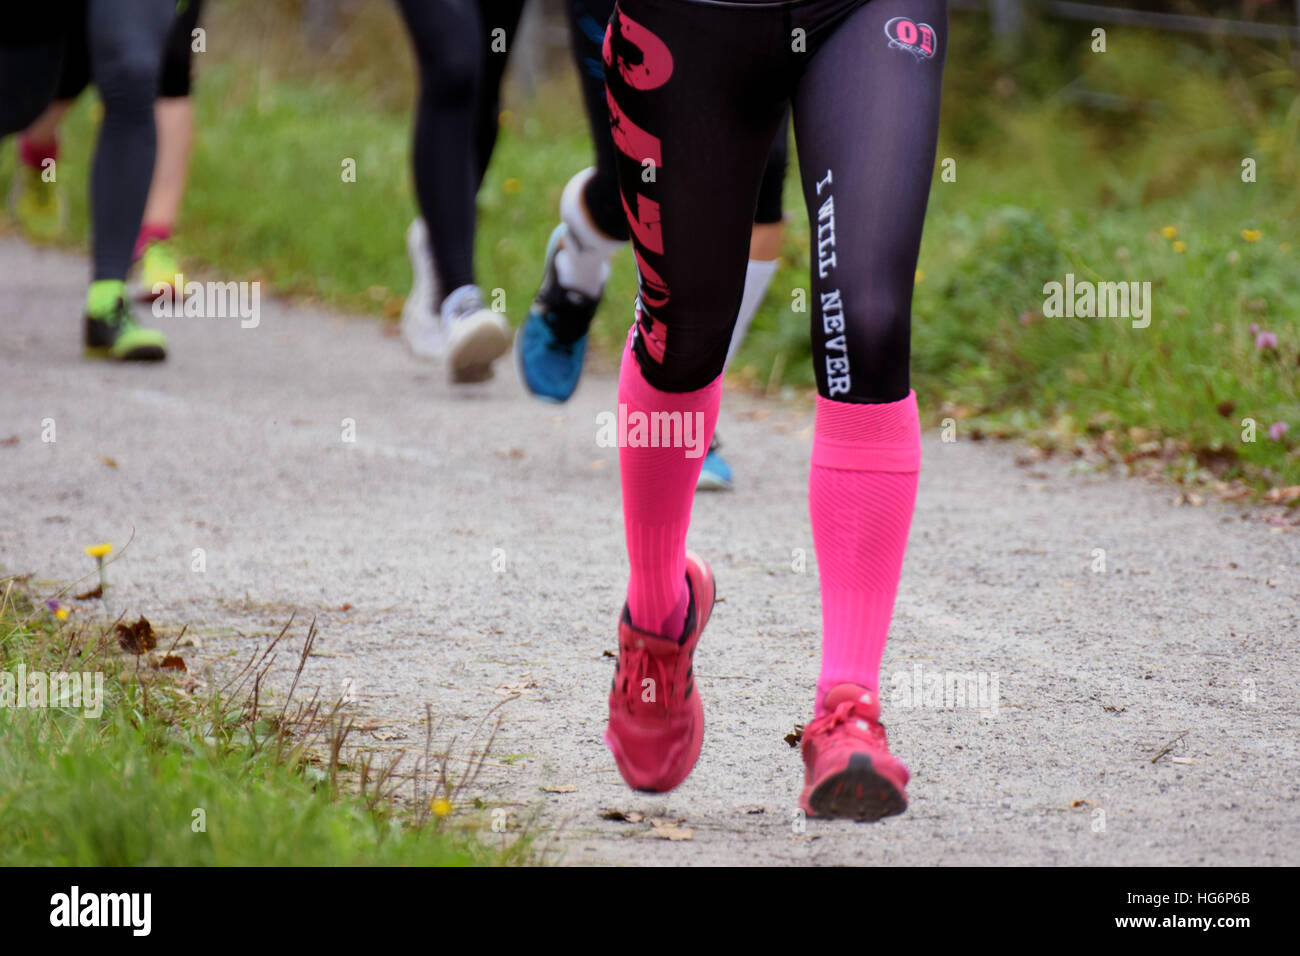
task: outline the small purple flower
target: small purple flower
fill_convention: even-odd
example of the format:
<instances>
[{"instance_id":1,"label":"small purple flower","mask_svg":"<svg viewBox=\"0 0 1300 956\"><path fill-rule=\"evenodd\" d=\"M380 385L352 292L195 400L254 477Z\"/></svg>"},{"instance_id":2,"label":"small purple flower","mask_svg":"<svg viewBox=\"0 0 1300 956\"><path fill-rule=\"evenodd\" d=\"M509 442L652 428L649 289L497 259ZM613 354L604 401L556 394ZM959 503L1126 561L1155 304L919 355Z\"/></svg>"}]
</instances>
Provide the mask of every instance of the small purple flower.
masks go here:
<instances>
[{"instance_id":1,"label":"small purple flower","mask_svg":"<svg viewBox=\"0 0 1300 956\"><path fill-rule=\"evenodd\" d=\"M1276 441L1280 441L1290 428L1286 422L1279 421L1272 424L1269 429L1269 435L1272 440Z\"/></svg>"},{"instance_id":2,"label":"small purple flower","mask_svg":"<svg viewBox=\"0 0 1300 956\"><path fill-rule=\"evenodd\" d=\"M48 610L52 612L57 611L59 607L59 603L55 600L51 599L46 601L45 604Z\"/></svg>"},{"instance_id":3,"label":"small purple flower","mask_svg":"<svg viewBox=\"0 0 1300 956\"><path fill-rule=\"evenodd\" d=\"M1260 330L1258 323L1252 323L1249 327L1250 333L1253 335L1257 335Z\"/></svg>"},{"instance_id":4,"label":"small purple flower","mask_svg":"<svg viewBox=\"0 0 1300 956\"><path fill-rule=\"evenodd\" d=\"M1276 349L1278 344L1278 340L1276 334L1265 330L1260 330L1256 336L1255 343L1256 347L1261 350Z\"/></svg>"}]
</instances>

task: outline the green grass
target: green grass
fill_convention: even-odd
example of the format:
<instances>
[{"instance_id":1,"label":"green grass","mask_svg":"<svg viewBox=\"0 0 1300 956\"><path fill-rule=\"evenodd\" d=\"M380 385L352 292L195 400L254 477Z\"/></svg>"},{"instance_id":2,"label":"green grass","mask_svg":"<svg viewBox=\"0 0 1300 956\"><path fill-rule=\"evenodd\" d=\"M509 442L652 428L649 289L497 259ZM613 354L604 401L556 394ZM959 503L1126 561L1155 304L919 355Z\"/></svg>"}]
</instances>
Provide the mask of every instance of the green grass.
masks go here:
<instances>
[{"instance_id":1,"label":"green grass","mask_svg":"<svg viewBox=\"0 0 1300 956\"><path fill-rule=\"evenodd\" d=\"M1045 30L1013 78L989 59L979 17L953 19L939 157L957 160L957 182L934 180L914 306L913 377L931 425L951 417L971 434L1017 435L1076 454L1099 449L1114 461L1150 454L1184 480L1239 479L1254 488L1300 484L1300 274L1296 261L1300 140L1300 87L1283 51L1111 29L1108 53L1088 54L1086 34L1071 26ZM286 39L244 44L252 53L206 56L198 86L199 138L180 236L192 264L236 279L260 279L275 291L394 318L410 283L402 236L415 211L409 173L410 62L390 9L371 4L329 61L314 60ZM501 290L511 318L520 320L533 294L563 184L592 157L573 77L566 67L525 100L508 98L491 167L479 195L478 276L486 290ZM734 382L751 388L809 390L813 384L806 314L791 310L792 291L807 284L809 229L792 166L786 190L788 216L781 269L731 372ZM1154 314L1149 328L1133 329L1126 320L1044 318L1044 286L1069 272L1081 280L1151 282ZM631 255L620 253L592 334L596 352L611 355L623 341L635 288ZM92 130L88 100L70 117L60 178L81 182ZM1059 92L1070 81L1118 98L1110 109L1072 102ZM71 187L73 237L85 234L84 194ZM1278 349L1256 349L1252 323L1278 336ZM1242 183L1240 163L1247 155L1258 162L1258 182ZM343 159L356 160L357 182L341 181ZM1242 441L1244 418L1256 422L1256 441ZM1176 225L1182 254L1159 232ZM1274 422L1291 427L1278 441L1267 434ZM1257 243L1241 239L1246 229L1261 233ZM0 180L13 161L0 158Z\"/></svg>"},{"instance_id":2,"label":"green grass","mask_svg":"<svg viewBox=\"0 0 1300 956\"><path fill-rule=\"evenodd\" d=\"M311 745L303 725L321 717L290 709L300 719L280 721L280 707L248 697L224 699L212 692L191 693L170 677L115 649L115 640L96 625L74 623L82 610L63 623L6 585L0 596L0 673L67 672L104 672L103 712L97 718L78 708L0 706L0 834L0 865L316 865L472 865L522 862L530 858L529 839L492 843L477 836L484 824L470 808L443 818L404 808L373 772L368 785L358 786L359 772L331 759L331 740L324 740L324 757Z\"/></svg>"}]
</instances>

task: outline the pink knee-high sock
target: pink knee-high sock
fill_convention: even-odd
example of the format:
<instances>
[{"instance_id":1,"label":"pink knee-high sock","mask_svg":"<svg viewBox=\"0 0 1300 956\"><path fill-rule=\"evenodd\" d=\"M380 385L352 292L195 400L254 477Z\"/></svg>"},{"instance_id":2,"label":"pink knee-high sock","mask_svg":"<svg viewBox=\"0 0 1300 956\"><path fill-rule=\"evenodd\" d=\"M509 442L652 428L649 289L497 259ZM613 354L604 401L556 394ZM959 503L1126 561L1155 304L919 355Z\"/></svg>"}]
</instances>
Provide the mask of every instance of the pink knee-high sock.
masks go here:
<instances>
[{"instance_id":1,"label":"pink knee-high sock","mask_svg":"<svg viewBox=\"0 0 1300 956\"><path fill-rule=\"evenodd\" d=\"M646 382L630 346L631 338L622 358L618 392L620 421L627 421L627 436L620 435L620 464L626 544L631 568L627 599L632 623L642 630L675 638L682 636L688 603L685 579L685 543L696 485L717 419L722 387L721 376L699 391L680 393L662 392ZM649 415L655 412L679 413L683 426L678 434L691 439L689 447L642 447L650 438ZM638 436L637 422L647 423Z\"/></svg>"},{"instance_id":2,"label":"pink knee-high sock","mask_svg":"<svg viewBox=\"0 0 1300 956\"><path fill-rule=\"evenodd\" d=\"M841 403L818 396L809 489L811 523L820 576L823 626L823 657L817 686L816 713L820 717L826 692L840 683L853 683L878 692L880 664L897 591L915 501L921 455L919 420L915 391L894 403L872 404Z\"/></svg>"}]
</instances>

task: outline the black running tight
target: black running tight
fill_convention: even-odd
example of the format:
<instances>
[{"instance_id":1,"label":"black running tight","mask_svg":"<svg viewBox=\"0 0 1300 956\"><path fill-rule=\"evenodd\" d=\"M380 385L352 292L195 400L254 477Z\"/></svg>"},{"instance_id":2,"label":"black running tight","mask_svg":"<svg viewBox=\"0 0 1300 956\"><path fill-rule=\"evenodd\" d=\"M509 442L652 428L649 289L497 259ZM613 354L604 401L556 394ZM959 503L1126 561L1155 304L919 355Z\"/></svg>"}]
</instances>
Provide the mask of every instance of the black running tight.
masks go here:
<instances>
[{"instance_id":1,"label":"black running tight","mask_svg":"<svg viewBox=\"0 0 1300 956\"><path fill-rule=\"evenodd\" d=\"M911 293L935 153L946 22L946 0L808 0L726 3L691 0L620 0L608 32L604 58L621 188L639 267L640 287L635 353L647 382L663 391L700 390L722 372L742 291L749 237L767 153L788 101L793 104L794 129L811 232L811 335L819 394L841 402L893 402L907 396Z\"/></svg>"},{"instance_id":2,"label":"black running tight","mask_svg":"<svg viewBox=\"0 0 1300 956\"><path fill-rule=\"evenodd\" d=\"M497 135L500 89L508 58L514 43L524 0L397 0L416 53L420 85L414 137L414 177L418 202L429 229L439 283L444 295L474 281L473 251L476 220L475 195L488 166ZM609 131L601 50L605 29L614 7L614 0L568 0L572 45L596 155L596 173L586 187L584 200L596 226L614 239L629 238L618 190L614 145ZM787 131L784 123L772 138L755 220L761 223L780 222L787 154Z\"/></svg>"},{"instance_id":3,"label":"black running tight","mask_svg":"<svg viewBox=\"0 0 1300 956\"><path fill-rule=\"evenodd\" d=\"M124 280L129 267L152 176L156 143L154 111L165 42L176 8L176 0L66 0L41 7L26 7L22 29L0 37L0 103L0 136L23 129L40 115L56 95L61 65L72 27L81 17L89 40L90 68L104 105L104 117L95 150L91 180L93 278Z\"/></svg>"},{"instance_id":4,"label":"black running tight","mask_svg":"<svg viewBox=\"0 0 1300 956\"><path fill-rule=\"evenodd\" d=\"M442 295L474 282L475 195L488 165L498 129L498 99L502 76L513 44L524 0L398 0L415 51L419 72L419 92L413 149L414 177L418 203L429 230Z\"/></svg>"},{"instance_id":5,"label":"black running tight","mask_svg":"<svg viewBox=\"0 0 1300 956\"><path fill-rule=\"evenodd\" d=\"M595 173L586 186L583 199L595 226L612 238L625 240L630 237L618 190L615 146L610 134L602 51L606 28L615 6L615 0L568 0L567 9L570 22L571 47L578 74L596 156ZM776 223L782 221L782 194L787 166L788 116L771 141L754 218L755 223Z\"/></svg>"}]
</instances>

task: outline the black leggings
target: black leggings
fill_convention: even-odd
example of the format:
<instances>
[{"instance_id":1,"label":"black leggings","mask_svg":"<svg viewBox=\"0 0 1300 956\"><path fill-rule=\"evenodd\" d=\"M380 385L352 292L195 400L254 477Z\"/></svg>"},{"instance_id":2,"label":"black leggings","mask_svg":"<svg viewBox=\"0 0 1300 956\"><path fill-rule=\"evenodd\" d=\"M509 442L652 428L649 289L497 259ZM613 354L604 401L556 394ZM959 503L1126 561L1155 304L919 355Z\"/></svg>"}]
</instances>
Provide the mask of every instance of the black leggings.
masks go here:
<instances>
[{"instance_id":1,"label":"black leggings","mask_svg":"<svg viewBox=\"0 0 1300 956\"><path fill-rule=\"evenodd\" d=\"M488 167L498 130L500 87L525 0L397 0L411 37L418 66L420 87L413 152L415 186L419 205L429 230L442 294L474 281L473 252L476 218L475 195ZM596 226L612 238L627 240L629 235L618 192L615 151L608 124L600 49L615 0L568 0L572 45L596 155L596 172L583 194ZM772 140L755 222L779 222L782 217L781 195L787 163L787 131L784 124Z\"/></svg>"},{"instance_id":2,"label":"black leggings","mask_svg":"<svg viewBox=\"0 0 1300 956\"><path fill-rule=\"evenodd\" d=\"M50 4L44 22L34 23L28 18L21 36L10 35L0 41L0 81L5 95L0 99L0 137L27 128L55 98L69 27L76 17L83 17L91 54L91 67L104 107L104 117L95 150L91 180L93 278L123 280L127 273L146 202L155 159L156 135L153 108L165 39L175 11L175 0L88 0L83 4Z\"/></svg>"},{"instance_id":3,"label":"black leggings","mask_svg":"<svg viewBox=\"0 0 1300 956\"><path fill-rule=\"evenodd\" d=\"M179 0L165 46L158 87L158 97L163 98L182 98L191 95L192 36L201 12L202 0ZM64 57L55 97L56 101L76 99L91 82L91 60L84 13L85 0L77 0L84 12L79 16L74 16L68 24Z\"/></svg>"},{"instance_id":4,"label":"black leggings","mask_svg":"<svg viewBox=\"0 0 1300 956\"><path fill-rule=\"evenodd\" d=\"M499 91L508 55L513 44L524 0L397 0L411 38L419 70L419 92L413 148L414 177L418 203L428 228L442 295L474 282L475 197L490 160L498 128Z\"/></svg>"},{"instance_id":5,"label":"black leggings","mask_svg":"<svg viewBox=\"0 0 1300 956\"><path fill-rule=\"evenodd\" d=\"M596 155L595 173L585 187L583 199L595 225L608 236L623 240L630 238L618 189L616 151L609 127L602 48L606 28L615 6L615 0L568 0L567 8L570 22L571 48L579 76L583 98ZM755 223L776 223L782 221L782 195L788 159L788 112L770 145L754 218Z\"/></svg>"},{"instance_id":6,"label":"black leggings","mask_svg":"<svg viewBox=\"0 0 1300 956\"><path fill-rule=\"evenodd\" d=\"M946 26L946 0L796 0L792 2L706 3L693 0L620 0L604 46L610 115L618 156L619 177L640 272L635 353L647 382L663 391L680 392L702 389L722 372L742 292L749 236L767 148L790 101L812 240L811 335L818 390L826 398L850 402L892 402L907 396L911 293L935 153ZM647 158L658 170L650 183L641 175Z\"/></svg>"}]
</instances>

